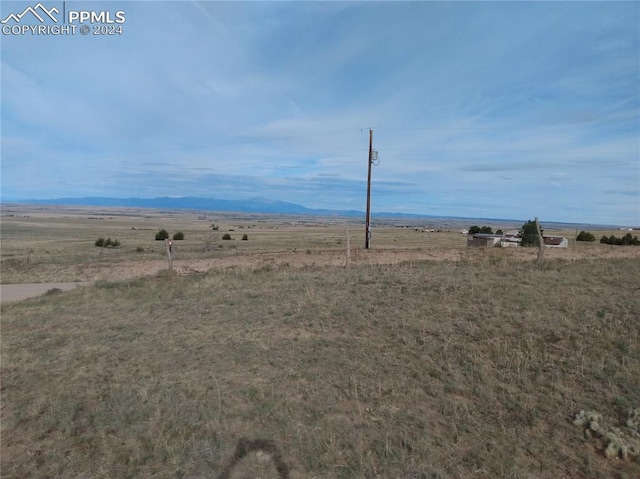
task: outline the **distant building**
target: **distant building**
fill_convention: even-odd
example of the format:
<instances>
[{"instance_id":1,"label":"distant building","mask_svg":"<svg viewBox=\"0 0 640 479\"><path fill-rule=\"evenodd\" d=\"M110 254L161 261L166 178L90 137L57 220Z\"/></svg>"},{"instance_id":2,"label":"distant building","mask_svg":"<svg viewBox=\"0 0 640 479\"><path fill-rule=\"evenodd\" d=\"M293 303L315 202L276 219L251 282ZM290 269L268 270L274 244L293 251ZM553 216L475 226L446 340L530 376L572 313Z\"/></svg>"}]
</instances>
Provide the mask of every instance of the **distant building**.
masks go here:
<instances>
[{"instance_id":1,"label":"distant building","mask_svg":"<svg viewBox=\"0 0 640 479\"><path fill-rule=\"evenodd\" d=\"M564 237L548 236L543 236L545 247L568 248L568 239Z\"/></svg>"},{"instance_id":2,"label":"distant building","mask_svg":"<svg viewBox=\"0 0 640 479\"><path fill-rule=\"evenodd\" d=\"M513 247L520 246L521 239L514 232L509 232L503 235L493 234L485 234L479 233L467 236L467 247ZM564 248L568 248L568 241L566 237L547 236L543 236L545 246L549 247Z\"/></svg>"},{"instance_id":3,"label":"distant building","mask_svg":"<svg viewBox=\"0 0 640 479\"><path fill-rule=\"evenodd\" d=\"M467 247L493 247L500 246L500 242L503 237L502 235L492 234L488 234L476 233L478 234L468 235L467 238Z\"/></svg>"},{"instance_id":4,"label":"distant building","mask_svg":"<svg viewBox=\"0 0 640 479\"><path fill-rule=\"evenodd\" d=\"M516 247L520 246L521 239L517 237L513 236L514 237L506 236L501 240L500 245L502 247Z\"/></svg>"}]
</instances>

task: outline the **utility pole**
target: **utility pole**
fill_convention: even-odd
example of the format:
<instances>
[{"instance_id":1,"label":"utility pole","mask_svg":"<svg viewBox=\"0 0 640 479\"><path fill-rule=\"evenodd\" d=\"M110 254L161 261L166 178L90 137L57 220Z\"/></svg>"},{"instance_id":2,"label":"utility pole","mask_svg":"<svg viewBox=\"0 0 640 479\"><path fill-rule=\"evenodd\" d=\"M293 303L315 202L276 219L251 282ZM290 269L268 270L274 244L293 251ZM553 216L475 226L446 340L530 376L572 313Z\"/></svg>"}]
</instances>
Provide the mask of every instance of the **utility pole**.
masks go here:
<instances>
[{"instance_id":1,"label":"utility pole","mask_svg":"<svg viewBox=\"0 0 640 479\"><path fill-rule=\"evenodd\" d=\"M365 249L370 249L371 230L370 219L371 214L370 207L371 185L371 179L373 156L373 144L372 146L373 132L371 128L369 130L369 143L368 166L367 195L366 218L366 228L365 245Z\"/></svg>"}]
</instances>

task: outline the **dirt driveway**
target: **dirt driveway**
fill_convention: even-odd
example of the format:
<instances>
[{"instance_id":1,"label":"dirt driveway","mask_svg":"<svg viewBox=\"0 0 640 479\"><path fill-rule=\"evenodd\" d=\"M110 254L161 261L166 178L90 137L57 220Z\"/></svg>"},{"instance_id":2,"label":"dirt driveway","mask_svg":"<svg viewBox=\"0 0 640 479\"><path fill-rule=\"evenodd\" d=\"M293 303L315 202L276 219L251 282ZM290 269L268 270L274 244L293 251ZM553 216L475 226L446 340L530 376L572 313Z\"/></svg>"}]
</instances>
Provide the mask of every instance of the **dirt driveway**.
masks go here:
<instances>
[{"instance_id":1,"label":"dirt driveway","mask_svg":"<svg viewBox=\"0 0 640 479\"><path fill-rule=\"evenodd\" d=\"M65 291L70 290L82 285L87 285L92 283L78 282L71 283L45 283L23 284L8 284L0 285L0 303L5 303L19 301L32 297L35 297L43 294L55 288Z\"/></svg>"}]
</instances>

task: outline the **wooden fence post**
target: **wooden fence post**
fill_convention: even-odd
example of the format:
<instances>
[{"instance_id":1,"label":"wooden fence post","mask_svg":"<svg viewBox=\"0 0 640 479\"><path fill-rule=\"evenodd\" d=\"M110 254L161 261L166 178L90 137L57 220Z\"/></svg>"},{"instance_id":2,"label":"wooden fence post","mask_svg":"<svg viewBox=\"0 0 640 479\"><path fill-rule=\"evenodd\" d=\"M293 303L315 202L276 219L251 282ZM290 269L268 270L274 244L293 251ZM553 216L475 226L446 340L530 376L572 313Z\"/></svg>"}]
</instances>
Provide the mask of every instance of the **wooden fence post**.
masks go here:
<instances>
[{"instance_id":1,"label":"wooden fence post","mask_svg":"<svg viewBox=\"0 0 640 479\"><path fill-rule=\"evenodd\" d=\"M535 222L538 239L539 244L538 247L538 253L537 262L541 264L544 260L544 248L545 250L544 238L541 232L539 224L538 219L539 218L535 217Z\"/></svg>"},{"instance_id":2,"label":"wooden fence post","mask_svg":"<svg viewBox=\"0 0 640 479\"><path fill-rule=\"evenodd\" d=\"M165 240L166 254L167 254L168 268L170 270L172 270L172 244L171 240L167 238Z\"/></svg>"},{"instance_id":3,"label":"wooden fence post","mask_svg":"<svg viewBox=\"0 0 640 479\"><path fill-rule=\"evenodd\" d=\"M345 267L349 268L350 264L350 241L348 229L346 227L345 231L346 239L346 260Z\"/></svg>"}]
</instances>

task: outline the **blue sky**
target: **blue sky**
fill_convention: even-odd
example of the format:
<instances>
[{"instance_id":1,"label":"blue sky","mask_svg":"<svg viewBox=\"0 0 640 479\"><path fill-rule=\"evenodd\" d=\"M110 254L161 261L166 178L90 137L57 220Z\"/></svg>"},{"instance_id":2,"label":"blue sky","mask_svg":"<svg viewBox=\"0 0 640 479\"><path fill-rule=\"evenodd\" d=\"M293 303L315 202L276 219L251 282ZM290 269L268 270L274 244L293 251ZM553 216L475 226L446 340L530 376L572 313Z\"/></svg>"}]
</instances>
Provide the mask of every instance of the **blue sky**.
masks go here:
<instances>
[{"instance_id":1,"label":"blue sky","mask_svg":"<svg viewBox=\"0 0 640 479\"><path fill-rule=\"evenodd\" d=\"M372 127L380 164L373 168L372 210L450 216L525 219L640 226L640 2L97 2L41 2L48 9L126 12L121 36L3 34L1 40L1 201L90 196L137 197L194 196L233 199L260 197L293 202L312 208L365 209L368 131ZM1 2L2 20L38 2ZM38 23L24 16L22 23Z\"/></svg>"}]
</instances>

